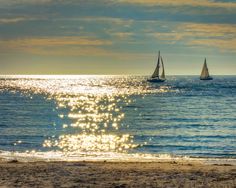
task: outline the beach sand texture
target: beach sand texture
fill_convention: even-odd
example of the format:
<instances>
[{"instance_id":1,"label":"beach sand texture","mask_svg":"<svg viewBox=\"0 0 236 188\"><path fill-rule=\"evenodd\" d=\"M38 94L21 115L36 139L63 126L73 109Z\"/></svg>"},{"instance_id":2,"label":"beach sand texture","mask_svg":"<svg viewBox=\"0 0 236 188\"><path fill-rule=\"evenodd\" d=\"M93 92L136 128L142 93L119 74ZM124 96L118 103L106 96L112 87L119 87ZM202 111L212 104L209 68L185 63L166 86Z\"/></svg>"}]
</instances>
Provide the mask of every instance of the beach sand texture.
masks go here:
<instances>
[{"instance_id":1,"label":"beach sand texture","mask_svg":"<svg viewBox=\"0 0 236 188\"><path fill-rule=\"evenodd\" d=\"M236 187L236 166L234 165L215 164L211 165L193 162L141 162L143 163L137 162L33 162L23 163L15 161L9 162L0 162L0 187L69 187L99 187L103 188L110 187L122 188L127 187L182 187L207 187L211 188L218 187L223 187L230 188Z\"/></svg>"}]
</instances>

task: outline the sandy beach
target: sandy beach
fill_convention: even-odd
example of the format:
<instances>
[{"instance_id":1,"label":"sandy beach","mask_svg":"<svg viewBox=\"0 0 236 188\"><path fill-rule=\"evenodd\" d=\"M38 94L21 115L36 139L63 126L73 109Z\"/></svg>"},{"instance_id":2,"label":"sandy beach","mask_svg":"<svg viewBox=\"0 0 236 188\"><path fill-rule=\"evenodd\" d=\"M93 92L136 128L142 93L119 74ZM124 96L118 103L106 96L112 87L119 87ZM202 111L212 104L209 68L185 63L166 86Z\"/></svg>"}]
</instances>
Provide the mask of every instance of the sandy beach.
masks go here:
<instances>
[{"instance_id":1,"label":"sandy beach","mask_svg":"<svg viewBox=\"0 0 236 188\"><path fill-rule=\"evenodd\" d=\"M205 164L197 162L177 162L173 161L167 162L91 162L30 162L26 163L15 161L2 161L0 164L0 187L80 187L121 187L191 187L229 187L227 188L236 187L236 166L227 164Z\"/></svg>"}]
</instances>

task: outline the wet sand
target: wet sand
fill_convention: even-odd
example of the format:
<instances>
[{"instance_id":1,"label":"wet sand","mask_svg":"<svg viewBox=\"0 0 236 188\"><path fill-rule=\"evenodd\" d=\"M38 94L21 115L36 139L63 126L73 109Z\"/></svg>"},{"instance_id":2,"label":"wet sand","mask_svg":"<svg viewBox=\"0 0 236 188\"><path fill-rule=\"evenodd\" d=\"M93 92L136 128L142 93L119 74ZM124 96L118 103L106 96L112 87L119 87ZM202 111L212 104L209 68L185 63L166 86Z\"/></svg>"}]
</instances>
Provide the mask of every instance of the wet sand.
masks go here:
<instances>
[{"instance_id":1,"label":"wet sand","mask_svg":"<svg viewBox=\"0 0 236 188\"><path fill-rule=\"evenodd\" d=\"M26 163L15 161L0 161L0 187L69 187L99 187L103 188L110 187L122 188L127 187L182 187L208 187L212 188L217 187L228 187L226 188L236 187L236 166L227 164L212 164L212 165L193 162L140 162L142 163L136 162L30 162Z\"/></svg>"}]
</instances>

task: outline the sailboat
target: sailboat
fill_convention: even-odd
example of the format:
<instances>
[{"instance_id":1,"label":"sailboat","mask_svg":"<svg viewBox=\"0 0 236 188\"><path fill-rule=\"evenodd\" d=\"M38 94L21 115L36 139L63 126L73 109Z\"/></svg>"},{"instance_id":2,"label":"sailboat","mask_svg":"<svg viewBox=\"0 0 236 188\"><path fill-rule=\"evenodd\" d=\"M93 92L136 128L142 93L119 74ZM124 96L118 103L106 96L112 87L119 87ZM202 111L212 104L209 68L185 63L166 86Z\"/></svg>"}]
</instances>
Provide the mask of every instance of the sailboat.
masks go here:
<instances>
[{"instance_id":1,"label":"sailboat","mask_svg":"<svg viewBox=\"0 0 236 188\"><path fill-rule=\"evenodd\" d=\"M160 52L159 50L158 56L157 65L155 70L151 77L151 78L148 79L149 82L164 82L166 80L165 75L164 65L162 57L160 56ZM160 70L161 67L162 69L161 77L159 74Z\"/></svg>"},{"instance_id":2,"label":"sailboat","mask_svg":"<svg viewBox=\"0 0 236 188\"><path fill-rule=\"evenodd\" d=\"M200 77L200 80L212 80L213 78L209 75L208 66L207 68L206 57L204 63Z\"/></svg>"}]
</instances>

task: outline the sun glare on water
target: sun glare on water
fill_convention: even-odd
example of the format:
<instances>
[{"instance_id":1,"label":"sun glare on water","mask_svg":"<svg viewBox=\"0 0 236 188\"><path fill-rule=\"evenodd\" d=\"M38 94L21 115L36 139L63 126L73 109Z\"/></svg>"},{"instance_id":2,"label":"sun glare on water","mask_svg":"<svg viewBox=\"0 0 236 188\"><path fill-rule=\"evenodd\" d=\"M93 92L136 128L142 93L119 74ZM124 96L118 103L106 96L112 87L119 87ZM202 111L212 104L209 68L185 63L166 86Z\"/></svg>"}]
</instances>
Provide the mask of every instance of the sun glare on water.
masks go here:
<instances>
[{"instance_id":1,"label":"sun glare on water","mask_svg":"<svg viewBox=\"0 0 236 188\"><path fill-rule=\"evenodd\" d=\"M45 148L56 148L61 152L68 156L72 155L91 154L105 152L123 153L128 151L133 148L139 146L133 142L133 137L125 132L120 131L121 125L126 126L121 124L121 123L125 116L122 108L132 102L131 95L144 95L152 91L163 93L169 90L169 88L165 86L156 90L149 90L149 86L136 81L134 76L133 80L125 77L121 77L118 79L114 76L27 76L17 76L17 80L13 75L12 79L4 80L4 89L12 90L16 89L27 95L38 94L42 94L49 100L55 100L58 109L68 109L62 114L57 114L61 119L66 118L70 120L71 124L66 124L64 123L61 125L64 130L68 129L72 129L75 131L69 133L65 131L59 136L55 137L53 136L47 139L42 143Z\"/></svg>"},{"instance_id":2,"label":"sun glare on water","mask_svg":"<svg viewBox=\"0 0 236 188\"><path fill-rule=\"evenodd\" d=\"M132 143L132 137L128 134L120 134L119 129L120 123L124 117L124 113L122 113L122 109L116 101L122 100L122 102L128 102L126 96L115 96L111 94L105 94L101 95L93 94L85 95L81 94L77 96L72 96L67 94L66 96L55 96L57 103L59 108L69 108L70 112L66 115L62 115L61 118L67 117L73 122L69 125L64 126L65 129L72 127L80 130L80 134L69 134L61 135L57 140L53 139L45 140L44 147L57 147L61 149L64 153L68 155L73 154L80 154L85 152L89 153L100 152L124 152L132 148L136 147L136 145Z\"/></svg>"}]
</instances>

